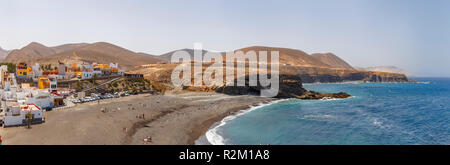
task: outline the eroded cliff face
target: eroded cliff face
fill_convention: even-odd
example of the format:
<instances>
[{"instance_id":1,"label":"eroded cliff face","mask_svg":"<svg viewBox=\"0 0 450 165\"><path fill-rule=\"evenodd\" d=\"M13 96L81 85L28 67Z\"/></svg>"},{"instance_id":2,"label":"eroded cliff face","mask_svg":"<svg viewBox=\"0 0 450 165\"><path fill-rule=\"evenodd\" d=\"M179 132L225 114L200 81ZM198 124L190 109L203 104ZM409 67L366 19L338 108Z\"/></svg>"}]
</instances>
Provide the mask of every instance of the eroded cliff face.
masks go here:
<instances>
[{"instance_id":1,"label":"eroded cliff face","mask_svg":"<svg viewBox=\"0 0 450 165\"><path fill-rule=\"evenodd\" d=\"M336 69L313 67L285 66L280 66L280 72L279 91L276 97L281 98L317 99L338 98L346 98L351 96L345 92L337 93L320 93L304 89L302 85L304 83L314 83L316 82L327 83L353 81L382 82L408 82L407 76L400 74L380 72L362 71L350 69ZM155 83L162 84L169 90L182 90L204 92L218 92L233 95L243 95L247 94L260 95L261 90L264 89L259 83L257 86L250 86L248 83L248 74L246 77L246 86L186 86L179 88L173 87L170 79L172 71L177 65L175 64L158 64L153 67L136 71L137 73L141 73L145 75L145 78Z\"/></svg>"},{"instance_id":2,"label":"eroded cliff face","mask_svg":"<svg viewBox=\"0 0 450 165\"><path fill-rule=\"evenodd\" d=\"M280 68L282 74L286 74L295 75L299 76L303 83L328 83L345 82L352 81L373 82L409 82L408 78L403 74L391 73L383 72L363 71L347 69L333 69L327 68L309 67L285 66Z\"/></svg>"},{"instance_id":3,"label":"eroded cliff face","mask_svg":"<svg viewBox=\"0 0 450 165\"><path fill-rule=\"evenodd\" d=\"M298 76L286 75L280 75L279 78L279 86L278 95L275 97L284 98L288 98L297 97L302 95L307 91L302 87L302 83L301 80ZM237 95L250 94L259 95L261 94L261 90L265 89L269 89L266 87L262 87L260 83L257 84L257 86L249 86L248 75L246 78L246 82L245 86L234 86L236 85L219 87L214 91L221 93L223 93L233 95Z\"/></svg>"},{"instance_id":4,"label":"eroded cliff face","mask_svg":"<svg viewBox=\"0 0 450 165\"><path fill-rule=\"evenodd\" d=\"M304 89L302 85L302 81L300 77L295 75L287 75L283 74L279 76L279 87L278 94L274 97L281 98L289 98L308 99L312 99L343 98L347 98L352 96L344 92L336 93L322 93L311 91ZM243 95L247 94L260 95L262 89L268 89L263 87L259 84L259 82L257 86L249 86L247 82L244 86L225 86L219 87L214 91L221 93L232 95ZM248 77L245 78L248 80Z\"/></svg>"}]
</instances>

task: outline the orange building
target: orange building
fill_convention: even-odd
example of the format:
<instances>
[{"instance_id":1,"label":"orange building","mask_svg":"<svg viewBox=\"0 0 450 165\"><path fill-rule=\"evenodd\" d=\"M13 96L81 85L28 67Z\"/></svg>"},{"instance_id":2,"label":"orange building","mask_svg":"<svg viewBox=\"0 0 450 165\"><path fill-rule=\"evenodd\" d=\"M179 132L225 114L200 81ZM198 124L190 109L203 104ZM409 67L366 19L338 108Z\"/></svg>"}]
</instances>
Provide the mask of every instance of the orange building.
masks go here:
<instances>
[{"instance_id":1,"label":"orange building","mask_svg":"<svg viewBox=\"0 0 450 165\"><path fill-rule=\"evenodd\" d=\"M50 88L50 81L48 77L39 77L38 80L38 85L39 89L46 89Z\"/></svg>"}]
</instances>

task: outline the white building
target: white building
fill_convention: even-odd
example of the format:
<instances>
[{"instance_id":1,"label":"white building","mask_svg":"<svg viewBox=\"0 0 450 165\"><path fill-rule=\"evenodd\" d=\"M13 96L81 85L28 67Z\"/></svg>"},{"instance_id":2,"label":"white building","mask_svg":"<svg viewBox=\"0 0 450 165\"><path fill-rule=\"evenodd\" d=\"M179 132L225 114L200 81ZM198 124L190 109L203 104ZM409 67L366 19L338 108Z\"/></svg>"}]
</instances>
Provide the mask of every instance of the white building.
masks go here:
<instances>
[{"instance_id":1,"label":"white building","mask_svg":"<svg viewBox=\"0 0 450 165\"><path fill-rule=\"evenodd\" d=\"M19 106L21 105L15 104L17 105L8 106L6 110L4 118L3 117L4 126L13 126L22 125L26 124L26 115L30 112L32 116L31 123L41 123L43 118L43 113L42 109L37 106L32 104Z\"/></svg>"},{"instance_id":2,"label":"white building","mask_svg":"<svg viewBox=\"0 0 450 165\"><path fill-rule=\"evenodd\" d=\"M41 69L39 64L37 62L35 65L31 67L32 69L32 73L31 73L33 81L35 82L39 82L38 81L39 76L41 76L43 72Z\"/></svg>"},{"instance_id":3,"label":"white building","mask_svg":"<svg viewBox=\"0 0 450 165\"><path fill-rule=\"evenodd\" d=\"M94 73L95 72L86 71L88 72L82 72L82 76L81 79L89 79L93 77Z\"/></svg>"},{"instance_id":4,"label":"white building","mask_svg":"<svg viewBox=\"0 0 450 165\"><path fill-rule=\"evenodd\" d=\"M48 75L48 78L50 82L50 90L52 91L56 91L57 89L57 84L59 77L59 75Z\"/></svg>"},{"instance_id":5,"label":"white building","mask_svg":"<svg viewBox=\"0 0 450 165\"><path fill-rule=\"evenodd\" d=\"M93 65L90 63L86 62L82 62L80 65L80 68L82 71L85 70L93 69Z\"/></svg>"},{"instance_id":6,"label":"white building","mask_svg":"<svg viewBox=\"0 0 450 165\"><path fill-rule=\"evenodd\" d=\"M62 62L58 60L58 75L59 79L66 79L66 65Z\"/></svg>"},{"instance_id":7,"label":"white building","mask_svg":"<svg viewBox=\"0 0 450 165\"><path fill-rule=\"evenodd\" d=\"M111 63L109 64L110 68L118 68L118 63Z\"/></svg>"},{"instance_id":8,"label":"white building","mask_svg":"<svg viewBox=\"0 0 450 165\"><path fill-rule=\"evenodd\" d=\"M7 69L8 69L7 65L4 65L0 66L0 88L3 88L4 83L6 82L6 77L4 76L7 76Z\"/></svg>"},{"instance_id":9,"label":"white building","mask_svg":"<svg viewBox=\"0 0 450 165\"><path fill-rule=\"evenodd\" d=\"M38 106L43 109L50 109L54 108L54 98L52 97L51 96L49 92L45 92L39 91L40 92L31 95L25 99L25 104L34 104Z\"/></svg>"},{"instance_id":10,"label":"white building","mask_svg":"<svg viewBox=\"0 0 450 165\"><path fill-rule=\"evenodd\" d=\"M126 72L123 70L119 69L118 72L119 75L122 75Z\"/></svg>"},{"instance_id":11,"label":"white building","mask_svg":"<svg viewBox=\"0 0 450 165\"><path fill-rule=\"evenodd\" d=\"M91 73L93 73L93 75L97 75L99 77L103 76L102 75L102 71L100 70L95 70Z\"/></svg>"}]
</instances>

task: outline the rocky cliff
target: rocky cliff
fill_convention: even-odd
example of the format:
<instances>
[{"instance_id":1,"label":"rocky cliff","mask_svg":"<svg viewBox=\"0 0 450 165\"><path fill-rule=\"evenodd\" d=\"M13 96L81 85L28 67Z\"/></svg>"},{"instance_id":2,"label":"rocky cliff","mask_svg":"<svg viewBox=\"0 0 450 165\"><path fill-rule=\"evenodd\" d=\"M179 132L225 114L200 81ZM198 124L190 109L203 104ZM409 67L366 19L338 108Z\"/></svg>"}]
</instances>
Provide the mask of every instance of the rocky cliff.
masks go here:
<instances>
[{"instance_id":1,"label":"rocky cliff","mask_svg":"<svg viewBox=\"0 0 450 165\"><path fill-rule=\"evenodd\" d=\"M281 66L280 69L281 73L292 75L297 75L301 79L303 83L328 83L345 82L352 81L375 82L409 82L408 78L403 74L391 73L386 72L364 71L357 70L351 69L341 69L323 68L313 67L285 66Z\"/></svg>"},{"instance_id":2,"label":"rocky cliff","mask_svg":"<svg viewBox=\"0 0 450 165\"><path fill-rule=\"evenodd\" d=\"M281 74L279 75L280 81L278 95L275 97L280 98L288 98L311 99L340 98L345 98L350 97L350 95L342 92L338 93L320 93L304 89L302 85L302 79L299 75L281 71ZM258 82L258 86L250 86L248 83L248 74L246 77L246 86L214 86L210 87L204 86L184 86L178 90L182 90L204 92L217 92L232 95L245 95L249 94L254 95L260 95L260 91L264 89ZM157 84L159 86L163 85L167 90L176 90L176 88L172 85L170 77L173 69L178 65L175 64L156 64L151 67L139 70L133 72L138 73L144 74L145 78L150 80L153 84Z\"/></svg>"},{"instance_id":3,"label":"rocky cliff","mask_svg":"<svg viewBox=\"0 0 450 165\"><path fill-rule=\"evenodd\" d=\"M280 77L280 81L278 93L277 98L287 98L310 99L316 99L339 98L347 98L352 96L344 92L336 93L321 93L307 90L303 88L301 78L297 76L292 75L288 75L282 74ZM216 92L223 93L231 95L243 95L247 94L260 95L260 91L263 89L259 83L257 86L249 86L247 82L245 86L223 86L215 89ZM248 83L248 76L246 79Z\"/></svg>"}]
</instances>

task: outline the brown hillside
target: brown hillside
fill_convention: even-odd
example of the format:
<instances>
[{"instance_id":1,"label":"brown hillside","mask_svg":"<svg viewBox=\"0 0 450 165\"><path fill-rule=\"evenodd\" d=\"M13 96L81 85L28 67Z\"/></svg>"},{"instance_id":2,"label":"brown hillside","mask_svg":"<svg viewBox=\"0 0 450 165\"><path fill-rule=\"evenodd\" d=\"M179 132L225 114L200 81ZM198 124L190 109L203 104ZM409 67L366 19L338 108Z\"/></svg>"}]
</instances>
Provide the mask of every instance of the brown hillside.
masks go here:
<instances>
[{"instance_id":1,"label":"brown hillside","mask_svg":"<svg viewBox=\"0 0 450 165\"><path fill-rule=\"evenodd\" d=\"M353 69L353 67L343 60L337 56L332 53L314 53L316 54L311 54L312 57L324 63L329 65L334 68L352 69Z\"/></svg>"},{"instance_id":2,"label":"brown hillside","mask_svg":"<svg viewBox=\"0 0 450 165\"><path fill-rule=\"evenodd\" d=\"M58 46L52 47L51 48L55 51L55 55L57 53L61 53L67 51L73 50L90 44L84 43L78 43L76 44L66 44Z\"/></svg>"},{"instance_id":3,"label":"brown hillside","mask_svg":"<svg viewBox=\"0 0 450 165\"><path fill-rule=\"evenodd\" d=\"M35 42L33 42L19 50L14 50L10 53L8 55L5 59L4 61L7 62L11 62L16 63L23 62L27 61L32 58L39 58L49 56L55 54L60 53L78 48L79 48L88 44L83 43L77 44L68 44L52 47L48 47L39 43Z\"/></svg>"},{"instance_id":4,"label":"brown hillside","mask_svg":"<svg viewBox=\"0 0 450 165\"><path fill-rule=\"evenodd\" d=\"M36 42L33 42L19 50L14 50L8 54L4 61L9 62L17 63L22 62L23 59L35 58L44 57L50 55L55 54L55 51L51 48L45 46L41 44Z\"/></svg>"},{"instance_id":5,"label":"brown hillside","mask_svg":"<svg viewBox=\"0 0 450 165\"><path fill-rule=\"evenodd\" d=\"M71 50L40 58L36 58L27 60L26 63L56 64L58 60L68 63L74 63L83 61L87 62L108 63L118 63L120 68L128 70L132 70L144 64L156 63L162 60L141 55L115 45L103 42L99 42L97 43L90 44Z\"/></svg>"},{"instance_id":6,"label":"brown hillside","mask_svg":"<svg viewBox=\"0 0 450 165\"><path fill-rule=\"evenodd\" d=\"M312 57L306 53L302 51L293 49L285 48L270 47L256 46L251 46L253 47L249 47L236 50L237 51L241 50L242 52L255 51L259 56L259 51L267 51L268 53L269 58L270 56L270 51L279 51L279 60L280 64L287 64L293 66L299 66L320 67L332 67Z\"/></svg>"},{"instance_id":7,"label":"brown hillside","mask_svg":"<svg viewBox=\"0 0 450 165\"><path fill-rule=\"evenodd\" d=\"M139 52L138 54L149 57L157 59L160 59L161 62L168 62L166 59L162 58L158 55L153 55L145 53Z\"/></svg>"},{"instance_id":8,"label":"brown hillside","mask_svg":"<svg viewBox=\"0 0 450 165\"><path fill-rule=\"evenodd\" d=\"M191 60L194 60L194 49L189 49L185 48L187 49L182 49L173 51L163 54L157 57L163 59L167 61L171 61L172 55L177 51L186 51L190 56ZM206 54L206 53L210 51L206 50L202 50L202 56Z\"/></svg>"},{"instance_id":9,"label":"brown hillside","mask_svg":"<svg viewBox=\"0 0 450 165\"><path fill-rule=\"evenodd\" d=\"M5 59L9 52L8 51L3 49L0 47L0 61L3 61Z\"/></svg>"}]
</instances>

